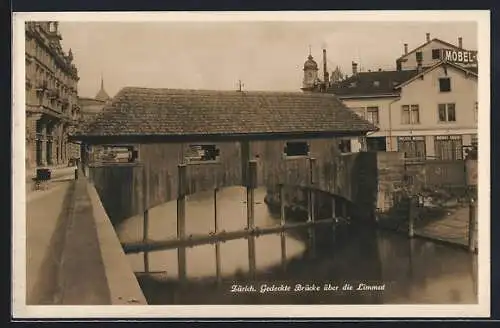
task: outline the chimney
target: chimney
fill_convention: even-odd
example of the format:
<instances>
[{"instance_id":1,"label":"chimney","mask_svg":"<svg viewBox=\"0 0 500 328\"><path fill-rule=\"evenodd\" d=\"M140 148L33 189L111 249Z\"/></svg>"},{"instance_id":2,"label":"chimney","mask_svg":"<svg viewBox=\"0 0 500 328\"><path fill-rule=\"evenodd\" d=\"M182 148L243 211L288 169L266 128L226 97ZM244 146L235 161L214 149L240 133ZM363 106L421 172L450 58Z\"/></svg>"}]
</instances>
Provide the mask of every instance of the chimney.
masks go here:
<instances>
[{"instance_id":1,"label":"chimney","mask_svg":"<svg viewBox=\"0 0 500 328\"><path fill-rule=\"evenodd\" d=\"M323 49L323 67L324 83L328 83L329 79L329 74L327 70L327 62L326 49Z\"/></svg>"},{"instance_id":2,"label":"chimney","mask_svg":"<svg viewBox=\"0 0 500 328\"><path fill-rule=\"evenodd\" d=\"M357 75L358 71L357 66L359 65L353 61L352 64L352 73L353 75Z\"/></svg>"},{"instance_id":3,"label":"chimney","mask_svg":"<svg viewBox=\"0 0 500 328\"><path fill-rule=\"evenodd\" d=\"M463 42L461 41L463 41L462 37L459 37L458 40L458 46L459 48L463 48Z\"/></svg>"},{"instance_id":4,"label":"chimney","mask_svg":"<svg viewBox=\"0 0 500 328\"><path fill-rule=\"evenodd\" d=\"M404 54L407 55L408 53L408 45L406 42L404 45Z\"/></svg>"},{"instance_id":5,"label":"chimney","mask_svg":"<svg viewBox=\"0 0 500 328\"><path fill-rule=\"evenodd\" d=\"M426 33L426 41L429 42L430 40L430 33Z\"/></svg>"}]
</instances>

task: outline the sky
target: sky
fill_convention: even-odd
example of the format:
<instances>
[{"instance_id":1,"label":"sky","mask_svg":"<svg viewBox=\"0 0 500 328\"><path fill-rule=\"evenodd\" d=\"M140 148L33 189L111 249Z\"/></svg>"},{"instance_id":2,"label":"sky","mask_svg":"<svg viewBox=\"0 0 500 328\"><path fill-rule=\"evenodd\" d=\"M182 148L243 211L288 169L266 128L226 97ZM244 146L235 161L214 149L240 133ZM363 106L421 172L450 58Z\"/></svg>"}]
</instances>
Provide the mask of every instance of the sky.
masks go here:
<instances>
[{"instance_id":1,"label":"sky","mask_svg":"<svg viewBox=\"0 0 500 328\"><path fill-rule=\"evenodd\" d=\"M80 97L94 97L99 90L102 75L105 89L113 97L120 89L127 86L163 88L233 90L238 89L238 81L242 80L243 90L300 91L303 74L302 68L310 49L315 60L322 67L322 48L327 49L327 65L330 72L338 65L344 73L351 74L351 61L358 62L361 70L395 70L395 60L403 54L403 43L407 43L410 50L426 42L426 33L453 44L458 44L458 37L462 37L464 49L477 50L477 26L475 22L300 22L198 22L78 22L62 21L59 26L64 51L72 50L80 78L78 88Z\"/></svg>"}]
</instances>

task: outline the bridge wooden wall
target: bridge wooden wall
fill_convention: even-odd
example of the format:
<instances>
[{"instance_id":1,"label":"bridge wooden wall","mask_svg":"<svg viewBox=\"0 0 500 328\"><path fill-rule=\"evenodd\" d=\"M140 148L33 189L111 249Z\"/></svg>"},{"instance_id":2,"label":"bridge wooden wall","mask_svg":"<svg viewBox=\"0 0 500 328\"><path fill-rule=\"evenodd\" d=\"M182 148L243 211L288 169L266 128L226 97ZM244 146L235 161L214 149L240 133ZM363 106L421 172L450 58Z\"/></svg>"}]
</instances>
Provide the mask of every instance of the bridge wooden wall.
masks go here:
<instances>
[{"instance_id":1,"label":"bridge wooden wall","mask_svg":"<svg viewBox=\"0 0 500 328\"><path fill-rule=\"evenodd\" d=\"M171 144L150 144L138 145L140 164L113 164L92 167L90 177L94 184L112 221L117 222L140 213L143 209L145 197L149 208L177 198L178 163L182 163L188 144ZM242 178L245 173L243 165L247 158L257 160L258 185L266 187L269 193L277 193L277 184L284 183L289 185L308 186L310 179L310 161L308 157L285 158L283 152L286 141L282 140L270 140L249 142L248 153L243 152L240 142L217 142L220 152L220 159L217 163L187 164L188 193L192 194L201 191L211 190L215 187L242 185ZM340 154L337 139L309 139L310 156L316 159L313 174L317 187L330 193L338 195L355 203L357 208L368 213L376 207L378 187L377 153L365 153ZM147 173L147 185L143 184L144 166Z\"/></svg>"}]
</instances>

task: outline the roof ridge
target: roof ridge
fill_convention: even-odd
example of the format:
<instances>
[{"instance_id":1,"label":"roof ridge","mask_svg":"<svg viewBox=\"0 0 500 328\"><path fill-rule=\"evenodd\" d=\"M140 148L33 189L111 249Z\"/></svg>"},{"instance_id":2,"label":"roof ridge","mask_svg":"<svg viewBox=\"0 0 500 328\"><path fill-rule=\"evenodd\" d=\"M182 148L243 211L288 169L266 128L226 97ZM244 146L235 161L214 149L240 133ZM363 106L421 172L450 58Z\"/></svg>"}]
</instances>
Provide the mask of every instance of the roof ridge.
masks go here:
<instances>
[{"instance_id":1,"label":"roof ridge","mask_svg":"<svg viewBox=\"0 0 500 328\"><path fill-rule=\"evenodd\" d=\"M313 93L298 91L290 91L268 90L243 90L243 91L227 89L220 90L216 89L191 89L169 88L140 87L132 86L126 86L119 90L117 95L123 92L128 91L158 91L156 92L164 91L162 92L170 91L170 95L178 93L178 94L203 93L212 94L210 93L229 94L260 94L279 95L277 94L300 96L314 96L316 97L322 95L331 97L331 94L325 93Z\"/></svg>"},{"instance_id":2,"label":"roof ridge","mask_svg":"<svg viewBox=\"0 0 500 328\"><path fill-rule=\"evenodd\" d=\"M428 41L427 41L419 46L416 47L407 53L402 55L396 59L396 61L400 60L405 57L413 53L431 43L434 41L436 41L453 48L461 50L468 50L462 47L460 47L443 40L438 38L434 38Z\"/></svg>"}]
</instances>

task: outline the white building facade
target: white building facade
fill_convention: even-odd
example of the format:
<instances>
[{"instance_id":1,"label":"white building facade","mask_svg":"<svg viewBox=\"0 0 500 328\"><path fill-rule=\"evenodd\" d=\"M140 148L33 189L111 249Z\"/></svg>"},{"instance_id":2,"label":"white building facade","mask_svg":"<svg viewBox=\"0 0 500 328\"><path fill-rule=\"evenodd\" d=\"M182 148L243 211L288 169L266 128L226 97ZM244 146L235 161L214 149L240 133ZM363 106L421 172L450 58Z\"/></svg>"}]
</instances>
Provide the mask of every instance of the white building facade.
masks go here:
<instances>
[{"instance_id":1,"label":"white building facade","mask_svg":"<svg viewBox=\"0 0 500 328\"><path fill-rule=\"evenodd\" d=\"M477 144L477 126L479 105L477 99L477 84L478 80L477 67L473 62L476 52L464 50L437 39L433 39L397 60L398 70L392 71L357 72L357 65L353 62L353 75L331 87L328 91L336 95L352 110L379 127L379 131L369 135L367 139L367 149L377 151L404 151L407 158L426 159L459 160L464 158L465 149ZM441 55L445 54L444 49L460 53L462 60L457 63L447 61L443 58L432 58L438 49ZM361 142L352 138L346 151L355 152L361 149ZM463 62L464 56L467 62Z\"/></svg>"}]
</instances>

